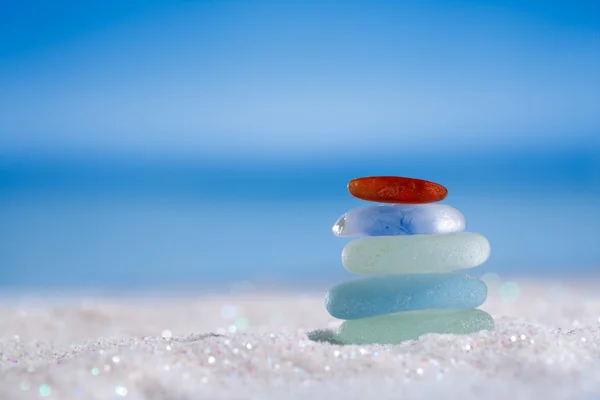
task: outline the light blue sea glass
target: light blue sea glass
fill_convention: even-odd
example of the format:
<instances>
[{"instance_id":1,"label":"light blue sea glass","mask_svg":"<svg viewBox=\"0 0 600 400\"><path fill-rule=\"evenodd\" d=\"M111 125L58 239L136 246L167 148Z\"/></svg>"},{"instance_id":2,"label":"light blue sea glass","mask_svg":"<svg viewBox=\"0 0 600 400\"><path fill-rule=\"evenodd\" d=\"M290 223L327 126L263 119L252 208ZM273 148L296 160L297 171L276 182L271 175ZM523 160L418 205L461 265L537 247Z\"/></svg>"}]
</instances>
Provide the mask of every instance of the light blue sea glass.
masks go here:
<instances>
[{"instance_id":1,"label":"light blue sea glass","mask_svg":"<svg viewBox=\"0 0 600 400\"><path fill-rule=\"evenodd\" d=\"M332 228L334 235L341 237L379 236L388 236L422 234L440 234L464 231L466 226L465 217L460 211L453 207L443 204L422 204L418 205L383 205L357 208L350 211L338 219Z\"/></svg>"},{"instance_id":2,"label":"light blue sea glass","mask_svg":"<svg viewBox=\"0 0 600 400\"><path fill-rule=\"evenodd\" d=\"M463 274L453 273L432 274L415 274L384 276L367 278L344 282L333 287L327 292L325 302L327 310L333 317L346 320L358 319L407 311L434 309L468 309L475 308L483 304L487 297L487 287L483 281Z\"/></svg>"}]
</instances>

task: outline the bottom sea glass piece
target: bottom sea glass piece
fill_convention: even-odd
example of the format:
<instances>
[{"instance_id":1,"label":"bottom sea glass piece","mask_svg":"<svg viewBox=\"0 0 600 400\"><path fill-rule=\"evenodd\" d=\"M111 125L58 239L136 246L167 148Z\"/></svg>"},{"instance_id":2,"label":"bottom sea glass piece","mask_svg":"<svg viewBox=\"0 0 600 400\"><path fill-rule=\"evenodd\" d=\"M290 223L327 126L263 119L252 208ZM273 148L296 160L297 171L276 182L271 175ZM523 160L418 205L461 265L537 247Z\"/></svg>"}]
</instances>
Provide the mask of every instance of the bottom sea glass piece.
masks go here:
<instances>
[{"instance_id":1,"label":"bottom sea glass piece","mask_svg":"<svg viewBox=\"0 0 600 400\"><path fill-rule=\"evenodd\" d=\"M494 320L488 313L477 309L469 309L467 310L428 310L407 312L354 320L349 320L342 323L335 338L337 342L345 344L397 344L409 340L414 340L429 333L444 334L468 334L483 330L494 330Z\"/></svg>"}]
</instances>

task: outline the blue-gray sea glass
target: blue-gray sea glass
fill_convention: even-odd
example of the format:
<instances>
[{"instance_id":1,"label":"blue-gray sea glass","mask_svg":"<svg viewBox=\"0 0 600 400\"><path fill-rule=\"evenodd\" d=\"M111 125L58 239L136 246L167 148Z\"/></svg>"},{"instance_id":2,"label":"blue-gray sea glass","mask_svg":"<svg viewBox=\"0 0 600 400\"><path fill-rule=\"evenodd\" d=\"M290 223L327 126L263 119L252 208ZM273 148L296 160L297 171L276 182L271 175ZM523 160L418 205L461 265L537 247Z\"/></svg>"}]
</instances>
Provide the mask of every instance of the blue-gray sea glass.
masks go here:
<instances>
[{"instance_id":1,"label":"blue-gray sea glass","mask_svg":"<svg viewBox=\"0 0 600 400\"><path fill-rule=\"evenodd\" d=\"M418 205L383 205L357 208L348 212L338 219L332 228L334 235L341 237L379 236L388 236L422 234L440 234L464 231L466 226L465 217L460 211L453 207L443 204L422 204Z\"/></svg>"}]
</instances>

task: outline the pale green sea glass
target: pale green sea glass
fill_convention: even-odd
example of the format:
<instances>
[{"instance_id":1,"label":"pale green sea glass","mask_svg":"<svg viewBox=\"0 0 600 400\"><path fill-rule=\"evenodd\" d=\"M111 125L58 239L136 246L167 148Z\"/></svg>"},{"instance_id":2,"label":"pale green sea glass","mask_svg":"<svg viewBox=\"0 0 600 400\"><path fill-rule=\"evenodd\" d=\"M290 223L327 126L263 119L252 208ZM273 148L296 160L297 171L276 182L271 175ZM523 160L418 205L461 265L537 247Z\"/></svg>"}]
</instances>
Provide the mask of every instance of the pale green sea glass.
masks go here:
<instances>
[{"instance_id":1,"label":"pale green sea glass","mask_svg":"<svg viewBox=\"0 0 600 400\"><path fill-rule=\"evenodd\" d=\"M361 319L345 321L340 327L335 339L339 342L345 344L396 344L409 340L414 340L429 333L444 334L468 334L483 330L494 330L494 320L488 313L477 309L468 309L466 310L431 310L413 311Z\"/></svg>"},{"instance_id":2,"label":"pale green sea glass","mask_svg":"<svg viewBox=\"0 0 600 400\"><path fill-rule=\"evenodd\" d=\"M422 273L446 272L476 267L486 261L490 254L490 245L487 239L480 234L467 232L445 234L421 234L409 236L386 236L362 238L348 243L342 251L342 262L346 269L353 273L365 275L380 275Z\"/></svg>"}]
</instances>

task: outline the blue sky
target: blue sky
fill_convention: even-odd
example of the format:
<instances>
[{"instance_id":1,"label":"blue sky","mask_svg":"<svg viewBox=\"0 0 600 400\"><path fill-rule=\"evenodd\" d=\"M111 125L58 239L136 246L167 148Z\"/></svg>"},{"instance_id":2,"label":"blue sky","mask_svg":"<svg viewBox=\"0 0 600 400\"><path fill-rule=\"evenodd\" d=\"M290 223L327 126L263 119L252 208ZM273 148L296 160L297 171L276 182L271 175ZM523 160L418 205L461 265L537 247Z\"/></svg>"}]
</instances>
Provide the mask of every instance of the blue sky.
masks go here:
<instances>
[{"instance_id":1,"label":"blue sky","mask_svg":"<svg viewBox=\"0 0 600 400\"><path fill-rule=\"evenodd\" d=\"M368 175L404 175L437 181L450 189L446 203L459 208L466 216L468 230L484 233L492 243L492 258L474 273L496 272L502 275L595 274L600 258L597 239L600 234L600 3L596 1L415 1L308 1L4 0L0 13L0 238L0 286L135 286L171 284L211 285L242 280L321 284L349 278L338 258L344 243L331 235L331 224L348 209L367 205L349 196L345 186L351 178Z\"/></svg>"},{"instance_id":2,"label":"blue sky","mask_svg":"<svg viewBox=\"0 0 600 400\"><path fill-rule=\"evenodd\" d=\"M193 1L67 1L8 1L0 17L0 152L48 152L186 155L218 158L249 154L259 157L275 157L391 151L428 151L432 146L445 151L470 148L488 152L570 146L600 147L600 38L600 6L594 1L389 1L355 2Z\"/></svg>"}]
</instances>

